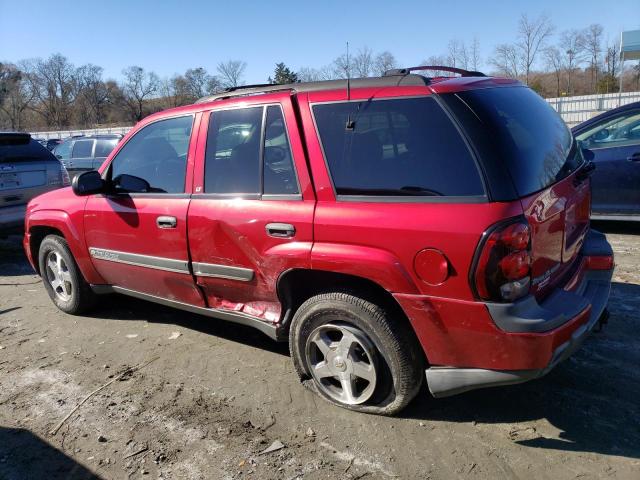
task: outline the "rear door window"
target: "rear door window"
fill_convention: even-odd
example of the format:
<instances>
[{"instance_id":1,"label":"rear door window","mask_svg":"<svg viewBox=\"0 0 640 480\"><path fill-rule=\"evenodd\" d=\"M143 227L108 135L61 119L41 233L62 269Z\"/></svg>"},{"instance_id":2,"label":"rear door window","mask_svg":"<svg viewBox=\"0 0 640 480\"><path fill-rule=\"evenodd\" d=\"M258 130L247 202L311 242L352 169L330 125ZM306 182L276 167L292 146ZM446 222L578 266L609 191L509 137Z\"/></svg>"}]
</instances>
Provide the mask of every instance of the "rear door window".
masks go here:
<instances>
[{"instance_id":1,"label":"rear door window","mask_svg":"<svg viewBox=\"0 0 640 480\"><path fill-rule=\"evenodd\" d=\"M96 143L95 152L94 156L98 158L104 158L108 156L118 143L118 139L99 139Z\"/></svg>"},{"instance_id":2,"label":"rear door window","mask_svg":"<svg viewBox=\"0 0 640 480\"><path fill-rule=\"evenodd\" d=\"M447 115L433 97L318 104L312 108L327 163L337 195L425 197L456 197L483 196L485 192L477 166L464 140Z\"/></svg>"},{"instance_id":3,"label":"rear door window","mask_svg":"<svg viewBox=\"0 0 640 480\"><path fill-rule=\"evenodd\" d=\"M94 140L77 140L74 145L72 151L71 158L85 158L92 157L93 150Z\"/></svg>"}]
</instances>

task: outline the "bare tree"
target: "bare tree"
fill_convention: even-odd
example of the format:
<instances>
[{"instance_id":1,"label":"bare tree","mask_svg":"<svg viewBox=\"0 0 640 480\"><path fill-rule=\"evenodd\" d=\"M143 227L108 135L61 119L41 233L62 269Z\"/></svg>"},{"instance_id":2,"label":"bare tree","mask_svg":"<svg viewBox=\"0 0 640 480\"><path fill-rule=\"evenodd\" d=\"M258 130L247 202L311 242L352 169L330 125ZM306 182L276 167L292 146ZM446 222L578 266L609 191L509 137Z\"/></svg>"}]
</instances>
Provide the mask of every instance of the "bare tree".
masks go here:
<instances>
[{"instance_id":1,"label":"bare tree","mask_svg":"<svg viewBox=\"0 0 640 480\"><path fill-rule=\"evenodd\" d=\"M343 54L333 60L332 67L332 77L335 78L341 78L341 79L354 77L355 70L352 59L347 54Z\"/></svg>"},{"instance_id":2,"label":"bare tree","mask_svg":"<svg viewBox=\"0 0 640 480\"><path fill-rule=\"evenodd\" d=\"M100 124L105 120L106 108L110 101L110 92L102 78L103 74L103 68L92 64L88 64L79 68L77 72L79 88L79 99L85 108L80 109L80 115L83 119L85 124Z\"/></svg>"},{"instance_id":3,"label":"bare tree","mask_svg":"<svg viewBox=\"0 0 640 480\"><path fill-rule=\"evenodd\" d=\"M520 65L518 53L515 46L510 44L500 44L495 47L493 56L489 59L489 63L496 68L500 74L508 77L517 78L520 74Z\"/></svg>"},{"instance_id":4,"label":"bare tree","mask_svg":"<svg viewBox=\"0 0 640 480\"><path fill-rule=\"evenodd\" d=\"M470 48L469 58L471 68L475 71L479 70L481 65L481 61L480 44L478 38L474 37L473 41Z\"/></svg>"},{"instance_id":5,"label":"bare tree","mask_svg":"<svg viewBox=\"0 0 640 480\"><path fill-rule=\"evenodd\" d=\"M124 79L121 87L123 95L123 105L133 120L140 121L144 116L145 101L154 96L159 91L160 83L158 76L153 72L146 72L142 67L136 66L130 66L123 70Z\"/></svg>"},{"instance_id":6,"label":"bare tree","mask_svg":"<svg viewBox=\"0 0 640 480\"><path fill-rule=\"evenodd\" d=\"M9 127L13 130L20 130L23 126L23 118L25 113L34 97L33 91L29 87L25 78L25 74L13 65L0 63L0 111L6 115Z\"/></svg>"},{"instance_id":7,"label":"bare tree","mask_svg":"<svg viewBox=\"0 0 640 480\"><path fill-rule=\"evenodd\" d=\"M458 66L458 62L460 57L461 51L461 44L459 40L455 39L454 40L450 40L447 46L447 60L446 65L449 66L454 67Z\"/></svg>"},{"instance_id":8,"label":"bare tree","mask_svg":"<svg viewBox=\"0 0 640 480\"><path fill-rule=\"evenodd\" d=\"M209 93L209 86L212 78L205 69L200 67L188 69L183 77L185 84L185 92L195 100L199 98L203 97Z\"/></svg>"},{"instance_id":9,"label":"bare tree","mask_svg":"<svg viewBox=\"0 0 640 480\"><path fill-rule=\"evenodd\" d=\"M572 91L572 79L574 71L584 60L584 39L582 33L579 31L574 29L565 31L561 34L559 46L560 51L563 56L563 64L565 69L567 81L567 95L570 95Z\"/></svg>"},{"instance_id":10,"label":"bare tree","mask_svg":"<svg viewBox=\"0 0 640 480\"><path fill-rule=\"evenodd\" d=\"M545 49L544 52L544 56L547 68L551 70L555 76L556 84L556 97L560 97L561 93L561 84L563 68L563 60L562 55L560 51L557 47L553 46Z\"/></svg>"},{"instance_id":11,"label":"bare tree","mask_svg":"<svg viewBox=\"0 0 640 480\"><path fill-rule=\"evenodd\" d=\"M66 127L70 125L72 114L72 107L79 91L78 71L65 57L59 54L55 54L44 60L35 60L22 63L21 70L25 72L32 93L36 101L32 106L34 110L42 116L48 125L58 128Z\"/></svg>"},{"instance_id":12,"label":"bare tree","mask_svg":"<svg viewBox=\"0 0 640 480\"><path fill-rule=\"evenodd\" d=\"M534 19L530 19L527 14L522 14L519 21L517 47L519 52L521 65L524 70L525 81L528 86L531 70L541 49L543 49L549 37L552 35L554 28L549 19L546 15L542 15Z\"/></svg>"},{"instance_id":13,"label":"bare tree","mask_svg":"<svg viewBox=\"0 0 640 480\"><path fill-rule=\"evenodd\" d=\"M619 63L619 49L617 43L614 42L606 48L605 57L605 61L606 73L612 77L616 77L618 73Z\"/></svg>"},{"instance_id":14,"label":"bare tree","mask_svg":"<svg viewBox=\"0 0 640 480\"><path fill-rule=\"evenodd\" d=\"M376 55L374 62L373 70L375 75L382 76L386 71L391 70L397 68L397 62L393 54L388 51L384 51Z\"/></svg>"},{"instance_id":15,"label":"bare tree","mask_svg":"<svg viewBox=\"0 0 640 480\"><path fill-rule=\"evenodd\" d=\"M368 77L373 74L374 66L374 60L373 51L369 47L365 46L353 57L353 69L356 76L361 77Z\"/></svg>"},{"instance_id":16,"label":"bare tree","mask_svg":"<svg viewBox=\"0 0 640 480\"><path fill-rule=\"evenodd\" d=\"M238 60L229 60L224 62L220 62L217 67L220 83L225 88L231 88L239 86L243 83L242 79L247 65L246 62Z\"/></svg>"},{"instance_id":17,"label":"bare tree","mask_svg":"<svg viewBox=\"0 0 640 480\"><path fill-rule=\"evenodd\" d=\"M330 80L335 78L333 75L333 65L328 65L318 68L304 67L300 68L297 72L298 78L301 82L308 82Z\"/></svg>"},{"instance_id":18,"label":"bare tree","mask_svg":"<svg viewBox=\"0 0 640 480\"><path fill-rule=\"evenodd\" d=\"M601 24L592 24L584 30L583 35L584 49L590 61L591 77L591 89L594 93L598 80L598 72L601 59L603 28Z\"/></svg>"}]
</instances>

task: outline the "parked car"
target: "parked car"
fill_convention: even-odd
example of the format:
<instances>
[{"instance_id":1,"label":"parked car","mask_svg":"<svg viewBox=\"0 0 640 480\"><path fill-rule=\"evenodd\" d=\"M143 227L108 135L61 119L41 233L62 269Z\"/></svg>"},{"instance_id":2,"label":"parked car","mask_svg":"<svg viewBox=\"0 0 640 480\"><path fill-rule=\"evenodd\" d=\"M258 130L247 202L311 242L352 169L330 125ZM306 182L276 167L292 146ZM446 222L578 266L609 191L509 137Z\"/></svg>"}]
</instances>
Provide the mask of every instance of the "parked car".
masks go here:
<instances>
[{"instance_id":1,"label":"parked car","mask_svg":"<svg viewBox=\"0 0 640 480\"><path fill-rule=\"evenodd\" d=\"M123 136L119 134L105 134L103 135L80 136L67 138L54 149L54 153L57 158L62 161L71 177L83 172L96 169L101 165Z\"/></svg>"},{"instance_id":2,"label":"parked car","mask_svg":"<svg viewBox=\"0 0 640 480\"><path fill-rule=\"evenodd\" d=\"M70 184L68 175L61 163L44 147L27 133L5 132L0 132L0 236L23 228L27 202L37 195Z\"/></svg>"},{"instance_id":3,"label":"parked car","mask_svg":"<svg viewBox=\"0 0 640 480\"><path fill-rule=\"evenodd\" d=\"M573 134L582 147L588 149L593 153L596 169L592 178L592 213L591 218L601 220L631 220L640 221L640 102L636 102L603 113L573 128Z\"/></svg>"},{"instance_id":4,"label":"parked car","mask_svg":"<svg viewBox=\"0 0 640 480\"><path fill-rule=\"evenodd\" d=\"M561 118L544 100L520 82L454 69L461 77L430 79L405 69L390 71L384 77L234 89L187 106L150 115L133 128L98 170L75 177L73 187L41 196L29 203L24 248L53 302L63 311L76 315L90 308L99 294L116 292L259 329L274 339L288 341L295 370L322 397L344 408L381 414L396 414L419 392L425 375L430 392L437 398L483 387L517 383L540 377L574 352L606 312L614 257L604 235L589 229L590 167Z\"/></svg>"},{"instance_id":5,"label":"parked car","mask_svg":"<svg viewBox=\"0 0 640 480\"><path fill-rule=\"evenodd\" d=\"M48 150L52 151L58 145L62 142L62 140L58 138L54 138L56 139L50 139L46 140L45 146Z\"/></svg>"}]
</instances>

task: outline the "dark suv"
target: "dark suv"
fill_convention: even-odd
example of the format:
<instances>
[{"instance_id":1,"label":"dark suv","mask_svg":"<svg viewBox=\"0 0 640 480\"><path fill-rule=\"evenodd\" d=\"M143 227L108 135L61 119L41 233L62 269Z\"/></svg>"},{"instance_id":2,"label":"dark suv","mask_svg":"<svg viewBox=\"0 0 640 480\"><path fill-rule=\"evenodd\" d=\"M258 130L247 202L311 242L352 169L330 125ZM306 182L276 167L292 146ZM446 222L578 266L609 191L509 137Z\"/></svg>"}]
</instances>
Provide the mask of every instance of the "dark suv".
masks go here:
<instances>
[{"instance_id":1,"label":"dark suv","mask_svg":"<svg viewBox=\"0 0 640 480\"><path fill-rule=\"evenodd\" d=\"M0 132L0 235L5 235L14 231L21 231L23 225L27 203L34 197L48 191L65 186L70 184L68 175L61 163L43 146L28 133Z\"/></svg>"},{"instance_id":2,"label":"dark suv","mask_svg":"<svg viewBox=\"0 0 640 480\"><path fill-rule=\"evenodd\" d=\"M574 352L602 317L608 300L613 264L612 250L603 235L590 229L590 165L558 114L537 94L516 81L452 69L459 78L428 78L403 70L390 71L384 77L235 89L144 118L119 144L100 169L74 178L73 187L42 196L29 203L24 248L53 302L63 311L76 314L91 307L99 294L117 292L221 320L252 326L277 340L288 341L297 374L323 398L349 409L385 414L397 413L418 393L425 378L433 396L446 396L477 388L522 382L543 375Z\"/></svg>"},{"instance_id":3,"label":"dark suv","mask_svg":"<svg viewBox=\"0 0 640 480\"><path fill-rule=\"evenodd\" d=\"M53 151L55 156L62 161L70 175L72 177L79 173L99 168L123 136L116 134L106 134L104 135L97 135L77 137L73 137L66 139L61 143L57 145Z\"/></svg>"}]
</instances>

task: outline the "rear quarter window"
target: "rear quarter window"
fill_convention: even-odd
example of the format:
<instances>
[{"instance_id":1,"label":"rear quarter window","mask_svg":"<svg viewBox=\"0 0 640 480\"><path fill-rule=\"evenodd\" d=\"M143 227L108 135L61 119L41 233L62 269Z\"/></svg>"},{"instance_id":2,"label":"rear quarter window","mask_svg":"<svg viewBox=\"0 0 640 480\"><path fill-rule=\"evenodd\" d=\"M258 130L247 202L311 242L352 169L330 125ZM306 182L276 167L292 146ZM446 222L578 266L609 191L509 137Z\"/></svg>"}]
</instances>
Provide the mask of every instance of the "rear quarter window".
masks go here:
<instances>
[{"instance_id":1,"label":"rear quarter window","mask_svg":"<svg viewBox=\"0 0 640 480\"><path fill-rule=\"evenodd\" d=\"M474 143L481 152L482 161L495 162L502 168L506 168L520 198L543 189L564 178L581 166L583 159L580 149L576 148L570 131L562 119L553 108L531 89L522 86L481 89L443 95L443 99L453 110ZM470 118L465 110L472 112Z\"/></svg>"},{"instance_id":2,"label":"rear quarter window","mask_svg":"<svg viewBox=\"0 0 640 480\"><path fill-rule=\"evenodd\" d=\"M376 100L319 104L312 106L318 131L327 163L337 195L343 196L410 197L458 197L481 196L485 194L480 175L474 160L464 140L445 112L434 98L428 97Z\"/></svg>"}]
</instances>

